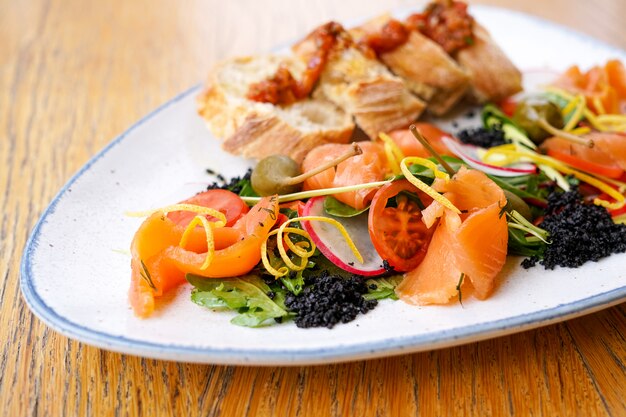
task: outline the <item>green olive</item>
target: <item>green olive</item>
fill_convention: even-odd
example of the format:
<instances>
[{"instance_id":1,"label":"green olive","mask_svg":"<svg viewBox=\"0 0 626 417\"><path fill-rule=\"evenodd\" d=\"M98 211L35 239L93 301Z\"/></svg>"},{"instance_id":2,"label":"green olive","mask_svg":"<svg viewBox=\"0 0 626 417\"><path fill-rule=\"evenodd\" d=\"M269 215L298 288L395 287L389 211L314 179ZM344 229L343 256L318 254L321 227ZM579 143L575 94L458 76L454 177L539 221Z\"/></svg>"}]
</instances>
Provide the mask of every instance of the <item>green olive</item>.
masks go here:
<instances>
[{"instance_id":1,"label":"green olive","mask_svg":"<svg viewBox=\"0 0 626 417\"><path fill-rule=\"evenodd\" d=\"M530 97L521 101L518 105L513 116L513 121L521 128L526 131L529 137L534 143L539 144L552 135L541 126L540 118L544 120L550 125L560 130L564 126L564 122L560 110L556 105L545 98L541 97Z\"/></svg>"},{"instance_id":2,"label":"green olive","mask_svg":"<svg viewBox=\"0 0 626 417\"><path fill-rule=\"evenodd\" d=\"M297 162L285 155L272 155L261 160L253 170L251 177L251 185L255 192L261 196L265 196L277 194L281 195L288 194L300 191L302 187L302 183L290 184L287 182L300 174L300 169Z\"/></svg>"},{"instance_id":3,"label":"green olive","mask_svg":"<svg viewBox=\"0 0 626 417\"><path fill-rule=\"evenodd\" d=\"M532 214L529 205L518 196L511 192L507 190L503 190L506 198L507 199L507 203L505 207L505 211L510 212L514 210L521 214L523 217L532 222Z\"/></svg>"}]
</instances>

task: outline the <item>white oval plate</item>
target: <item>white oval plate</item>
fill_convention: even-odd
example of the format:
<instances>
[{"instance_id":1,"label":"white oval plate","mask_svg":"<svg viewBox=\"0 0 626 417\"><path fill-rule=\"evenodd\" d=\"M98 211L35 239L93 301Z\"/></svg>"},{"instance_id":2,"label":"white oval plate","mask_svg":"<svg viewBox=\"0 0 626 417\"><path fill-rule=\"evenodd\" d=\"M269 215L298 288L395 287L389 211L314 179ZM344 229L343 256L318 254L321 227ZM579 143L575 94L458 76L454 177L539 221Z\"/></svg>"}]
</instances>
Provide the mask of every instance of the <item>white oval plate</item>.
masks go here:
<instances>
[{"instance_id":1,"label":"white oval plate","mask_svg":"<svg viewBox=\"0 0 626 417\"><path fill-rule=\"evenodd\" d=\"M616 255L580 268L548 271L538 267L527 271L519 267L519 259L510 259L492 297L485 301L465 300L463 305L416 307L399 302L385 301L376 309L352 322L330 330L323 328L302 330L290 323L258 329L241 328L230 324L231 313L213 313L189 301L189 286L184 286L166 299L151 319L141 320L134 316L126 299L130 276L130 256L124 253L142 220L124 216L123 212L154 208L179 200L200 190L211 180L204 169L211 168L228 176L240 175L248 166L247 162L223 153L195 112L194 99L200 88L195 87L175 98L138 122L87 163L56 196L35 227L25 249L21 267L21 287L26 301L34 313L50 327L67 336L105 349L142 356L181 361L229 364L313 364L362 359L440 348L503 335L545 325L608 307L626 299L626 255ZM472 7L473 12L520 68L549 68L561 70L574 63L587 67L613 57L626 61L624 52L562 27L525 15L496 8Z\"/></svg>"}]
</instances>

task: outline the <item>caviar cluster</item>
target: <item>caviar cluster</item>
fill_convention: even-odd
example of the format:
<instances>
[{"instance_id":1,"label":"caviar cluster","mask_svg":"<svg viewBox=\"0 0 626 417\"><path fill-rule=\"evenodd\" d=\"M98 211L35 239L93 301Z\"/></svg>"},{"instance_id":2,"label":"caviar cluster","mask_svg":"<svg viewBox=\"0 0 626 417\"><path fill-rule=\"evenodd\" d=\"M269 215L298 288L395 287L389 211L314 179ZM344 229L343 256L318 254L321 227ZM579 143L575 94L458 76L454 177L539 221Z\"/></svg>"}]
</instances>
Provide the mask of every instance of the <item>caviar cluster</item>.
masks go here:
<instances>
[{"instance_id":1,"label":"caviar cluster","mask_svg":"<svg viewBox=\"0 0 626 417\"><path fill-rule=\"evenodd\" d=\"M345 323L354 320L359 313L364 314L375 308L377 304L377 300L365 300L362 295L369 291L361 278L357 276L345 278L323 271L319 276L309 278L306 288L298 295L286 295L285 304L289 311L296 313L295 322L299 328L320 327L333 328L338 322Z\"/></svg>"},{"instance_id":2,"label":"caviar cluster","mask_svg":"<svg viewBox=\"0 0 626 417\"><path fill-rule=\"evenodd\" d=\"M252 168L249 168L246 173L242 176L233 177L228 180L226 180L224 176L210 169L206 169L206 172L210 175L212 175L219 180L208 185L207 190L217 189L221 189L228 190L236 194L240 194L243 188L250 180L252 172Z\"/></svg>"},{"instance_id":3,"label":"caviar cluster","mask_svg":"<svg viewBox=\"0 0 626 417\"><path fill-rule=\"evenodd\" d=\"M527 269L535 265L538 261L547 269L553 269L557 266L576 268L589 261L597 261L614 253L626 252L626 225L615 224L605 208L592 204L585 204L581 195L576 189L562 193L552 192L548 198L548 207L543 221L539 226L549 232L552 243L546 247L542 261L537 256L526 259L521 265Z\"/></svg>"},{"instance_id":4,"label":"caviar cluster","mask_svg":"<svg viewBox=\"0 0 626 417\"><path fill-rule=\"evenodd\" d=\"M501 128L497 126L494 126L488 130L482 127L471 129L465 129L460 131L457 136L460 140L464 143L486 148L497 146L505 144L504 133Z\"/></svg>"}]
</instances>

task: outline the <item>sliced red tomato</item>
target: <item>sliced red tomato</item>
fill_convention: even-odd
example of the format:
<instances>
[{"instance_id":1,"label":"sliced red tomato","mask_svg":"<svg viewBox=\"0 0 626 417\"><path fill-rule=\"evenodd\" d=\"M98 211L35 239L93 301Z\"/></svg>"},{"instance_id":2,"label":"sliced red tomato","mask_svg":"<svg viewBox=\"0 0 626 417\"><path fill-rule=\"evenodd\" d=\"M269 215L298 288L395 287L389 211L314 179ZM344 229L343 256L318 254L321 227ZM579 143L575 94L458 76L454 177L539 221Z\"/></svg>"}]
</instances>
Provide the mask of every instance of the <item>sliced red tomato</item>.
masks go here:
<instances>
[{"instance_id":1,"label":"sliced red tomato","mask_svg":"<svg viewBox=\"0 0 626 417\"><path fill-rule=\"evenodd\" d=\"M405 191L417 195L421 201L423 207L428 206L433 199L417 189L406 180L400 180L385 185L378 190L373 199L369 212L368 227L371 240L377 252L385 260L397 271L402 272L411 271L419 265L425 256L429 244L436 227L427 228L422 221L422 211L419 203L401 192ZM388 206L388 201L395 196L396 206Z\"/></svg>"},{"instance_id":2,"label":"sliced red tomato","mask_svg":"<svg viewBox=\"0 0 626 417\"><path fill-rule=\"evenodd\" d=\"M198 194L180 203L189 204L212 208L221 212L226 216L227 221L226 226L231 226L240 218L247 213L249 209L245 202L236 194L230 191L221 189L213 189ZM196 215L195 213L186 211L177 211L168 213L168 218L178 225L186 226ZM216 219L207 215L208 220L215 221Z\"/></svg>"},{"instance_id":3,"label":"sliced red tomato","mask_svg":"<svg viewBox=\"0 0 626 417\"><path fill-rule=\"evenodd\" d=\"M512 117L517 107L517 102L510 97L509 97L500 102L499 105L500 109L509 117Z\"/></svg>"}]
</instances>

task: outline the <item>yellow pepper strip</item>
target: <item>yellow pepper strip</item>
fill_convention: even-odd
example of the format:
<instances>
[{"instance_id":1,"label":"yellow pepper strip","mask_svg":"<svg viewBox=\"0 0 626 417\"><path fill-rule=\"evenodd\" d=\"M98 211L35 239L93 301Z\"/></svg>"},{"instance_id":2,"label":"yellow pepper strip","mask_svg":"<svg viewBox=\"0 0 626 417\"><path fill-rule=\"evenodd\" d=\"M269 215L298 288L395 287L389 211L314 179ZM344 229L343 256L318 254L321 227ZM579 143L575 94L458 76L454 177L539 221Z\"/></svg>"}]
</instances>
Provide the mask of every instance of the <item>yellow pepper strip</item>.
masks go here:
<instances>
[{"instance_id":1,"label":"yellow pepper strip","mask_svg":"<svg viewBox=\"0 0 626 417\"><path fill-rule=\"evenodd\" d=\"M287 220L277 229L271 232L261 245L261 256L262 262L265 268L269 273L277 278L287 275L291 271L300 271L306 268L308 262L308 258L314 254L316 246L308 233L304 230L291 227L287 227L290 223L302 221L322 221L333 225L338 229L359 262L364 263L363 258L353 241L342 224L336 220L331 218L320 216L305 216ZM267 251L267 242L270 237L276 235L278 249L282 260L287 265L277 269L273 268L269 261ZM289 257L284 246L285 240L290 250L302 259L300 265L294 264ZM297 234L306 238L309 242L301 242L295 243L291 242L288 236L289 233ZM303 247L309 247L308 251L303 249ZM283 239L285 233L288 239Z\"/></svg>"},{"instance_id":2,"label":"yellow pepper strip","mask_svg":"<svg viewBox=\"0 0 626 417\"><path fill-rule=\"evenodd\" d=\"M614 203L599 198L595 198L594 200L594 204L607 208L607 210L616 210L620 209L626 205L626 201L622 201L612 202Z\"/></svg>"},{"instance_id":3,"label":"yellow pepper strip","mask_svg":"<svg viewBox=\"0 0 626 417\"><path fill-rule=\"evenodd\" d=\"M537 164L537 167L550 179L556 182L560 188L566 191L569 191L571 187L565 178L559 172L559 171L552 167L544 164Z\"/></svg>"},{"instance_id":4,"label":"yellow pepper strip","mask_svg":"<svg viewBox=\"0 0 626 417\"><path fill-rule=\"evenodd\" d=\"M576 96L578 103L574 112L568 122L562 130L570 131L575 128L583 116L584 109L586 108L585 103L585 99L582 95Z\"/></svg>"},{"instance_id":5,"label":"yellow pepper strip","mask_svg":"<svg viewBox=\"0 0 626 417\"><path fill-rule=\"evenodd\" d=\"M304 230L293 227L288 227L284 229L285 237L284 242L286 242L289 249L295 254L300 257L309 257L313 255L315 251L316 247L311 240L309 234ZM304 241L295 243L288 237L291 233L299 235L304 237L309 241L307 242ZM308 251L304 248L310 248Z\"/></svg>"},{"instance_id":6,"label":"yellow pepper strip","mask_svg":"<svg viewBox=\"0 0 626 417\"><path fill-rule=\"evenodd\" d=\"M575 135L580 136L587 134L591 132L591 130L590 128L585 126L582 126L571 130L570 133Z\"/></svg>"},{"instance_id":7,"label":"yellow pepper strip","mask_svg":"<svg viewBox=\"0 0 626 417\"><path fill-rule=\"evenodd\" d=\"M329 223L337 228L343 237L353 253L359 262L362 263L364 262L363 258L353 241L344 227L341 223L336 220L332 218L320 216L305 216L287 220L281 227L282 229L286 225L293 222L300 221L317 221ZM280 235L280 228L279 230L279 237Z\"/></svg>"},{"instance_id":8,"label":"yellow pepper strip","mask_svg":"<svg viewBox=\"0 0 626 417\"><path fill-rule=\"evenodd\" d=\"M497 152L507 155L530 159L536 163L545 165L556 169L562 173L574 176L580 180L585 182L595 187L604 192L613 198L619 203L625 202L626 197L612 187L592 176L583 172L570 168L565 164L553 158L526 151L513 151L502 149ZM595 199L594 204L606 207L610 204L613 208L617 203L612 203L599 199ZM490 151L498 149L493 147Z\"/></svg>"},{"instance_id":9,"label":"yellow pepper strip","mask_svg":"<svg viewBox=\"0 0 626 417\"><path fill-rule=\"evenodd\" d=\"M272 267L269 261L267 252L267 244L269 237L276 234L278 230L274 230L268 234L267 238L262 242L261 249L261 259L264 266L267 271L276 278L279 278L288 274L290 269L285 266L280 267L278 270Z\"/></svg>"},{"instance_id":10,"label":"yellow pepper strip","mask_svg":"<svg viewBox=\"0 0 626 417\"><path fill-rule=\"evenodd\" d=\"M593 97L593 103L598 112L599 115L603 115L606 114L606 111L602 103L602 102L598 96L594 96L596 97Z\"/></svg>"},{"instance_id":11,"label":"yellow pepper strip","mask_svg":"<svg viewBox=\"0 0 626 417\"><path fill-rule=\"evenodd\" d=\"M594 128L598 130L603 132L610 131L610 129L608 128L602 123L597 119L596 115L593 114L589 109L585 109L583 115L584 113L585 118L589 121Z\"/></svg>"},{"instance_id":12,"label":"yellow pepper strip","mask_svg":"<svg viewBox=\"0 0 626 417\"><path fill-rule=\"evenodd\" d=\"M407 164L421 164L420 160L424 158L412 157L406 157L401 161L400 165L402 172L407 180L416 187L428 195L440 204L458 214L461 213L459 209L452 204L449 200L413 175L408 168Z\"/></svg>"},{"instance_id":13,"label":"yellow pepper strip","mask_svg":"<svg viewBox=\"0 0 626 417\"><path fill-rule=\"evenodd\" d=\"M167 213L177 211L187 211L196 213L200 215L209 215L219 220L215 223L216 227L223 227L226 223L226 216L221 212L212 208L189 204L182 203L168 206L161 208L152 210L136 212L126 212L125 215L132 217L146 217L158 212Z\"/></svg>"},{"instance_id":14,"label":"yellow pepper strip","mask_svg":"<svg viewBox=\"0 0 626 417\"><path fill-rule=\"evenodd\" d=\"M617 224L626 224L626 214L621 214L623 215L618 216L614 218L613 217L613 222Z\"/></svg>"},{"instance_id":15,"label":"yellow pepper strip","mask_svg":"<svg viewBox=\"0 0 626 417\"><path fill-rule=\"evenodd\" d=\"M450 178L449 174L443 171L439 170L438 165L432 161L425 158L417 157L411 157L411 162L414 164L418 164L426 167L432 170L436 178L440 178L442 179L449 180Z\"/></svg>"},{"instance_id":16,"label":"yellow pepper strip","mask_svg":"<svg viewBox=\"0 0 626 417\"><path fill-rule=\"evenodd\" d=\"M213 227L214 223L209 222L204 215L198 215L191 221L183 233L179 245L180 247L184 248L188 241L190 233L194 230L197 225L202 225L205 231L207 243L207 255L203 265L199 268L203 270L207 269L210 265L214 257L215 249L215 243L213 235Z\"/></svg>"},{"instance_id":17,"label":"yellow pepper strip","mask_svg":"<svg viewBox=\"0 0 626 417\"><path fill-rule=\"evenodd\" d=\"M400 170L399 161L404 160L404 155L402 151L398 146L393 139L386 134L387 133L379 133L379 137L383 142L385 151L389 164L394 175L399 175L401 171Z\"/></svg>"},{"instance_id":18,"label":"yellow pepper strip","mask_svg":"<svg viewBox=\"0 0 626 417\"><path fill-rule=\"evenodd\" d=\"M570 112L576 108L579 102L578 97L573 98L575 99L570 100L567 104L562 110L562 116L565 118Z\"/></svg>"},{"instance_id":19,"label":"yellow pepper strip","mask_svg":"<svg viewBox=\"0 0 626 417\"><path fill-rule=\"evenodd\" d=\"M606 128L597 118L595 114L585 106L583 111L583 115L591 124L594 128L600 131L606 131L611 130ZM575 99L575 96L562 89L555 87L551 86L546 88L546 91L561 97L567 101L571 101Z\"/></svg>"},{"instance_id":20,"label":"yellow pepper strip","mask_svg":"<svg viewBox=\"0 0 626 417\"><path fill-rule=\"evenodd\" d=\"M598 178L604 182L617 186L620 193L625 193L626 191L626 183L613 179L599 175L594 175Z\"/></svg>"},{"instance_id":21,"label":"yellow pepper strip","mask_svg":"<svg viewBox=\"0 0 626 417\"><path fill-rule=\"evenodd\" d=\"M523 159L516 153L523 152L522 148L513 144L505 144L490 148L483 152L481 156L481 160L486 163L497 166L504 166L519 162Z\"/></svg>"},{"instance_id":22,"label":"yellow pepper strip","mask_svg":"<svg viewBox=\"0 0 626 417\"><path fill-rule=\"evenodd\" d=\"M597 117L598 121L602 122L600 123L619 124L626 123L626 115L618 114L604 114Z\"/></svg>"}]
</instances>

